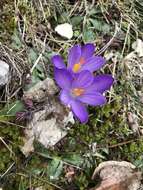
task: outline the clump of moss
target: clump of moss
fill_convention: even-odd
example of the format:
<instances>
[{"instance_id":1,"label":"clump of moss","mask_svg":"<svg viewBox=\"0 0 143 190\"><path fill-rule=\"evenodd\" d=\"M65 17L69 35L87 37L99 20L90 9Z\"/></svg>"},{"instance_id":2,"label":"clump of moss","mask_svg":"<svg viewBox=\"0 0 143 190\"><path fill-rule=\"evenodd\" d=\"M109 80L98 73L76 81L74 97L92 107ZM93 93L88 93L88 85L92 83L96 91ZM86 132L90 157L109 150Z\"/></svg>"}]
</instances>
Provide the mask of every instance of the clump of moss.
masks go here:
<instances>
[{"instance_id":1,"label":"clump of moss","mask_svg":"<svg viewBox=\"0 0 143 190\"><path fill-rule=\"evenodd\" d=\"M22 143L22 129L17 126L3 125L0 132L0 135L8 146L10 150L1 142L0 143L1 152L0 153L0 172L3 174L14 162L14 165L2 180L3 188L7 190L18 189L26 189L30 188L29 185L31 183L32 188L41 186L45 189L52 190L57 189L47 183L48 175L47 167L52 159L56 157L63 159L69 157L72 161L74 160L76 175L72 182L69 184L65 178L64 168L58 180L52 182L66 189L86 189L94 183L91 179L91 176L95 167L100 163L106 160L126 160L131 162L141 168L143 168L143 159L142 155L143 147L143 140L137 137L128 126L126 114L130 109L135 108L139 111L142 110L140 104L131 87L130 81L127 81L126 74L121 67L119 62L116 66L115 76L117 80L117 85L115 85L113 99L111 102L103 107L89 108L89 112L90 118L88 124L81 124L77 122L69 132L68 136L63 140L64 142L52 151L45 149L47 157L37 155L37 152L42 152L41 148L35 145L35 152L26 158L20 151L19 147ZM10 39L17 27L16 22L17 15L20 22L22 30L25 23L25 32L23 48L27 50L27 46L35 47L38 53L42 51L38 42L42 43L47 31L48 37L47 35L46 48L50 45L51 51L55 52L59 51L59 49L65 53L72 44L89 40L96 41L96 43L104 46L106 40L103 35L104 33L102 25L105 23L104 28L107 29L108 36L113 36L112 20L114 24L114 18L117 22L114 12L107 14L106 12L102 13L105 10L115 9L112 4L103 2L102 5L95 6L85 14L84 2L81 6L81 17L77 9L73 9L71 13L71 7L64 2L59 3L56 1L57 6L54 4L50 4L46 5L42 4L43 8L35 1L19 1L16 6L20 14L16 15L13 0L1 0L1 16L0 28L1 32L0 39L3 42ZM76 33L72 41L65 41L58 36L57 38L53 30L58 23L71 21L73 25L73 28ZM111 73L112 69L112 63L105 67L106 73ZM87 21L86 25L89 26L86 35L84 33L83 21ZM109 25L104 18L105 16L107 20L110 15L112 19ZM127 26L122 28L122 30L128 29L128 22L123 20ZM81 170L76 168L77 163L81 163ZM124 34L121 40L119 38L121 45L124 41ZM129 108L127 104L131 102L131 107ZM122 53L117 48L118 54ZM96 142L97 148L93 147ZM95 39L95 31L96 33L97 39ZM6 187L8 183L10 187ZM139 122L142 126L142 121ZM129 41L129 48L131 44ZM48 156L50 155L50 162ZM11 43L9 40L7 43ZM11 154L10 149L13 153Z\"/></svg>"},{"instance_id":2,"label":"clump of moss","mask_svg":"<svg viewBox=\"0 0 143 190\"><path fill-rule=\"evenodd\" d=\"M4 143L1 140L0 145L1 149L0 156L0 172L5 172L8 167L14 162L16 161L16 155L19 154L19 147L22 143L22 139L20 129L18 127L14 126L9 126L5 125L1 127L0 133L0 137L3 139Z\"/></svg>"},{"instance_id":3,"label":"clump of moss","mask_svg":"<svg viewBox=\"0 0 143 190\"><path fill-rule=\"evenodd\" d=\"M16 24L14 12L14 5L13 1L5 1L1 3L1 7L0 9L1 13L0 24L0 39L2 42L6 42L6 41L11 39L11 35L12 35L14 30L16 26Z\"/></svg>"}]
</instances>

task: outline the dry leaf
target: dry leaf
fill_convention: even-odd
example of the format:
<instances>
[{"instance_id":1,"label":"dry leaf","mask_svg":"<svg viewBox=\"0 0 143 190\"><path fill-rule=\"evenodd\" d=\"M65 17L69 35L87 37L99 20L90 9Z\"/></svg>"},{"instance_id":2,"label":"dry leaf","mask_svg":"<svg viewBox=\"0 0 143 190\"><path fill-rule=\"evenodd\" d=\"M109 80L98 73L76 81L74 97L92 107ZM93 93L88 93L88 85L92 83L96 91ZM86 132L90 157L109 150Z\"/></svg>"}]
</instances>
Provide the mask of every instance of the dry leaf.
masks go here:
<instances>
[{"instance_id":1,"label":"dry leaf","mask_svg":"<svg viewBox=\"0 0 143 190\"><path fill-rule=\"evenodd\" d=\"M33 190L44 190L44 187L40 186L41 187L37 187Z\"/></svg>"},{"instance_id":2,"label":"dry leaf","mask_svg":"<svg viewBox=\"0 0 143 190\"><path fill-rule=\"evenodd\" d=\"M92 190L137 190L140 188L141 184L141 172L139 172L137 171L135 166L128 162L122 161L123 162L113 161L108 161L100 164L95 170L93 174L92 179L96 179L98 175L98 178L99 176L101 182L100 183L98 186L98 187L93 188Z\"/></svg>"},{"instance_id":3,"label":"dry leaf","mask_svg":"<svg viewBox=\"0 0 143 190\"><path fill-rule=\"evenodd\" d=\"M69 181L67 182L71 182L73 179L75 175L75 169L71 166L66 166L65 169L65 173L66 171L65 178Z\"/></svg>"},{"instance_id":4,"label":"dry leaf","mask_svg":"<svg viewBox=\"0 0 143 190\"><path fill-rule=\"evenodd\" d=\"M24 141L24 144L21 148L21 150L25 156L26 156L30 155L28 154L34 151L33 140L34 142L34 137L32 131L29 131L25 130L25 137L23 141Z\"/></svg>"},{"instance_id":5,"label":"dry leaf","mask_svg":"<svg viewBox=\"0 0 143 190\"><path fill-rule=\"evenodd\" d=\"M136 115L130 112L128 112L127 116L129 125L133 132L136 134L140 135L140 127L137 121L137 119Z\"/></svg>"},{"instance_id":6,"label":"dry leaf","mask_svg":"<svg viewBox=\"0 0 143 190\"><path fill-rule=\"evenodd\" d=\"M125 73L123 74L126 74L126 80L130 81L134 87L135 89L135 86L142 87L143 75L143 57L139 57L134 51L130 53L124 58L123 63L125 67ZM134 90L134 94L137 96L136 90Z\"/></svg>"}]
</instances>

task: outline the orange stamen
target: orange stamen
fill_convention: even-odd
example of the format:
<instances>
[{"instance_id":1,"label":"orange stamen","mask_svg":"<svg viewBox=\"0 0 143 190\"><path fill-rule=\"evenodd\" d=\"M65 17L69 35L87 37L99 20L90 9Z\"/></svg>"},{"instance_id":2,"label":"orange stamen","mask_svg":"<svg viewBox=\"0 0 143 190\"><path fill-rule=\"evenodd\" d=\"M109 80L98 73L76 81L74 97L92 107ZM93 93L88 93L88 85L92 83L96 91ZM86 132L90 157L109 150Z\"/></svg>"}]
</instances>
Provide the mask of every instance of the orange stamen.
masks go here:
<instances>
[{"instance_id":1,"label":"orange stamen","mask_svg":"<svg viewBox=\"0 0 143 190\"><path fill-rule=\"evenodd\" d=\"M81 88L74 88L72 91L72 92L74 96L78 96L83 95L83 94L85 90Z\"/></svg>"},{"instance_id":2,"label":"orange stamen","mask_svg":"<svg viewBox=\"0 0 143 190\"><path fill-rule=\"evenodd\" d=\"M82 56L79 61L79 62L81 65L85 63L85 60Z\"/></svg>"}]
</instances>

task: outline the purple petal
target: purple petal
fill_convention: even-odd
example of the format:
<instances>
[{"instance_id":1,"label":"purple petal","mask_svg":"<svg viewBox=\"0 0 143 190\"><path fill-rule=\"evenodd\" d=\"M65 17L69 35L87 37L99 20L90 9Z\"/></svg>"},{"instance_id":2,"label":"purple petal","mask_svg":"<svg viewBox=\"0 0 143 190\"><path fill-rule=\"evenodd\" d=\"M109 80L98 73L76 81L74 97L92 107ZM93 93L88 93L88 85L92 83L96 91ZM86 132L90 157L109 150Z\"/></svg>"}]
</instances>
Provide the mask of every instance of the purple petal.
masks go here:
<instances>
[{"instance_id":1,"label":"purple petal","mask_svg":"<svg viewBox=\"0 0 143 190\"><path fill-rule=\"evenodd\" d=\"M64 69L59 69L55 68L54 72L54 76L57 83L62 89L70 89L71 88L72 80L73 80L72 76L69 71L68 71Z\"/></svg>"},{"instance_id":2,"label":"purple petal","mask_svg":"<svg viewBox=\"0 0 143 190\"><path fill-rule=\"evenodd\" d=\"M102 74L104 75L99 75L94 78L93 84L86 89L87 93L99 92L102 93L107 90L109 90L114 81L114 78L110 75Z\"/></svg>"},{"instance_id":3,"label":"purple petal","mask_svg":"<svg viewBox=\"0 0 143 190\"><path fill-rule=\"evenodd\" d=\"M80 59L81 55L81 46L80 45L76 45L72 47L69 52L68 61L68 68L72 69L74 64L78 63Z\"/></svg>"},{"instance_id":4,"label":"purple petal","mask_svg":"<svg viewBox=\"0 0 143 190\"><path fill-rule=\"evenodd\" d=\"M84 71L80 72L78 75L77 73L77 77L75 74L75 78L72 84L72 88L79 88L77 87L81 88L85 88L91 85L94 79L94 77L91 72L87 71Z\"/></svg>"},{"instance_id":5,"label":"purple petal","mask_svg":"<svg viewBox=\"0 0 143 190\"><path fill-rule=\"evenodd\" d=\"M60 93L60 99L63 104L68 105L70 103L71 99L71 97L69 91L65 90L62 90Z\"/></svg>"},{"instance_id":6,"label":"purple petal","mask_svg":"<svg viewBox=\"0 0 143 190\"><path fill-rule=\"evenodd\" d=\"M101 56L96 56L89 58L86 62L82 67L81 70L88 70L92 72L93 72L101 68L105 63L105 59Z\"/></svg>"},{"instance_id":7,"label":"purple petal","mask_svg":"<svg viewBox=\"0 0 143 190\"><path fill-rule=\"evenodd\" d=\"M59 69L65 69L66 67L66 65L65 65L63 60L61 56L60 55L56 55L52 57L51 60L55 67Z\"/></svg>"},{"instance_id":8,"label":"purple petal","mask_svg":"<svg viewBox=\"0 0 143 190\"><path fill-rule=\"evenodd\" d=\"M81 122L82 123L86 123L88 120L88 113L86 108L84 104L83 105L80 101L76 101L75 100L71 101L71 107L74 114Z\"/></svg>"},{"instance_id":9,"label":"purple petal","mask_svg":"<svg viewBox=\"0 0 143 190\"><path fill-rule=\"evenodd\" d=\"M84 45L81 49L81 57L85 58L86 59L91 57L91 55L92 57L95 49L95 47L92 43L88 43Z\"/></svg>"},{"instance_id":10,"label":"purple petal","mask_svg":"<svg viewBox=\"0 0 143 190\"><path fill-rule=\"evenodd\" d=\"M95 106L100 105L102 105L106 103L106 98L102 95L99 93L95 93L97 92L90 94L86 93L88 94L83 94L83 95L78 97L78 100L84 103Z\"/></svg>"}]
</instances>

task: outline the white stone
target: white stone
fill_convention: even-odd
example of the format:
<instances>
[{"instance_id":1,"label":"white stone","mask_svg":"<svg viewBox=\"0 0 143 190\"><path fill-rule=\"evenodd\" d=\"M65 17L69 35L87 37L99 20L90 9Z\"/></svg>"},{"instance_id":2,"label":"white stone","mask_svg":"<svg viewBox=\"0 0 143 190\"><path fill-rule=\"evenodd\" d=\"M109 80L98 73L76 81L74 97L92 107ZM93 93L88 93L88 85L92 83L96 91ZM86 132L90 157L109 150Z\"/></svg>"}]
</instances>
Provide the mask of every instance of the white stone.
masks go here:
<instances>
[{"instance_id":1,"label":"white stone","mask_svg":"<svg viewBox=\"0 0 143 190\"><path fill-rule=\"evenodd\" d=\"M5 62L1 60L0 61L0 86L1 86L5 85L8 81L9 75L9 65Z\"/></svg>"},{"instance_id":2,"label":"white stone","mask_svg":"<svg viewBox=\"0 0 143 190\"><path fill-rule=\"evenodd\" d=\"M65 24L60 24L56 26L55 31L60 35L63 37L68 38L66 39L71 39L73 36L73 32L72 25L68 23L63 23Z\"/></svg>"},{"instance_id":3,"label":"white stone","mask_svg":"<svg viewBox=\"0 0 143 190\"><path fill-rule=\"evenodd\" d=\"M138 55L139 57L143 57L143 41L139 39L137 39L132 45L132 47Z\"/></svg>"},{"instance_id":4,"label":"white stone","mask_svg":"<svg viewBox=\"0 0 143 190\"><path fill-rule=\"evenodd\" d=\"M64 116L64 119L61 126L58 124L56 118L50 118L46 120L44 120L43 116L46 112L46 110L42 110L35 113L34 112L33 119L28 125L25 131L26 138L25 136L24 142L25 142L23 147L21 147L21 150L25 156L28 156L30 152L34 152L34 148L33 144L34 140L35 139L45 146L47 148L53 147L63 138L67 135L68 131L71 128L66 128L67 124L70 123L74 124L75 123L72 112L69 112L69 114Z\"/></svg>"}]
</instances>

